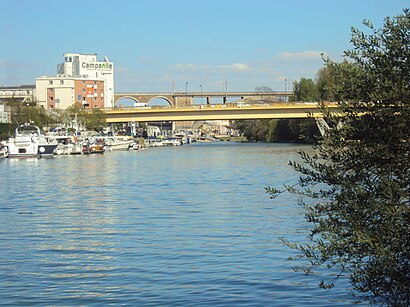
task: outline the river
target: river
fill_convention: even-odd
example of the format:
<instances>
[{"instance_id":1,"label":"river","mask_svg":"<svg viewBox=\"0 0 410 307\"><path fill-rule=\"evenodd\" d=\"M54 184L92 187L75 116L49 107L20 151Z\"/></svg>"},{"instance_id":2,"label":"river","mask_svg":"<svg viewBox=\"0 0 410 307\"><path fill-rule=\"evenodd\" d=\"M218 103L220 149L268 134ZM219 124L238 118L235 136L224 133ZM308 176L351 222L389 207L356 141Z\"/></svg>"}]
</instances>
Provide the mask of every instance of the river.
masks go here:
<instances>
[{"instance_id":1,"label":"river","mask_svg":"<svg viewBox=\"0 0 410 307\"><path fill-rule=\"evenodd\" d=\"M284 237L291 241L305 242L310 226L304 219L304 213L293 196L283 195L272 201L265 192L265 186L279 186L283 183L294 183L299 176L288 165L288 161L298 159L297 149L310 149L299 145L273 144L239 144L226 142L150 149L142 151L108 152L101 155L59 156L49 159L0 159L0 305L15 306L119 306L230 306L330 306L352 305L355 301L348 293L349 283L344 279L332 290L321 290L317 285L327 272L307 276L291 269L297 264L288 260L295 252L282 244L279 238Z\"/></svg>"}]
</instances>

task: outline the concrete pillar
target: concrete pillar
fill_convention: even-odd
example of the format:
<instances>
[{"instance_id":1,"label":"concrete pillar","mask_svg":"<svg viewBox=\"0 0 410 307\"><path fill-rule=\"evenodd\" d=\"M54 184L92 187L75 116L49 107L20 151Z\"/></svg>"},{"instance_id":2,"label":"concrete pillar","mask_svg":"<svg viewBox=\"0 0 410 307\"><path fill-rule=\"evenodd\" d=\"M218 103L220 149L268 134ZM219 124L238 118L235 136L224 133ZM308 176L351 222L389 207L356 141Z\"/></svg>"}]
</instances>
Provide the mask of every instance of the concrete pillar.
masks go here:
<instances>
[{"instance_id":1,"label":"concrete pillar","mask_svg":"<svg viewBox=\"0 0 410 307\"><path fill-rule=\"evenodd\" d=\"M136 122L134 121L132 122L131 123L131 133L134 138L136 135Z\"/></svg>"}]
</instances>

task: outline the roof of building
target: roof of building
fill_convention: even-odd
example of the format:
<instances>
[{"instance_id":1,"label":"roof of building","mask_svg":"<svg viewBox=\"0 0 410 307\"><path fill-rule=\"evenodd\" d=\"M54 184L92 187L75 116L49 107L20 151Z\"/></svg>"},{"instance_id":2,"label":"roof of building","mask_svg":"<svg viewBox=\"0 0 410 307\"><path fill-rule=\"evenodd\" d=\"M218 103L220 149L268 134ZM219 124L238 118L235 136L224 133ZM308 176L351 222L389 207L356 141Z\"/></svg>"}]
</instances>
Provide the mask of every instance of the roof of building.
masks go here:
<instances>
[{"instance_id":1,"label":"roof of building","mask_svg":"<svg viewBox=\"0 0 410 307\"><path fill-rule=\"evenodd\" d=\"M21 85L17 86L0 86L0 90L10 90L27 89L35 89L36 87L36 85Z\"/></svg>"}]
</instances>

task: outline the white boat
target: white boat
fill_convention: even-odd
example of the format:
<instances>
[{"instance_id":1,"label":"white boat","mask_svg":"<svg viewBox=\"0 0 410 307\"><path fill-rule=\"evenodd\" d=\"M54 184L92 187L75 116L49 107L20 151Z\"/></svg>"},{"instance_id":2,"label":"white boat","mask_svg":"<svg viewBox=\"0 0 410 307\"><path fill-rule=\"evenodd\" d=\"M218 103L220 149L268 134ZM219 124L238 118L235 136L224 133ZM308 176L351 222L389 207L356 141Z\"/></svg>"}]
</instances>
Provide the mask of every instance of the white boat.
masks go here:
<instances>
[{"instance_id":1,"label":"white boat","mask_svg":"<svg viewBox=\"0 0 410 307\"><path fill-rule=\"evenodd\" d=\"M178 139L179 139L182 144L181 145L189 143L188 140L188 139L185 133L183 132L179 132L177 133L176 133L172 136L174 137Z\"/></svg>"},{"instance_id":2,"label":"white boat","mask_svg":"<svg viewBox=\"0 0 410 307\"><path fill-rule=\"evenodd\" d=\"M0 143L0 158L6 158L8 154L8 149L6 145L2 143Z\"/></svg>"},{"instance_id":3,"label":"white boat","mask_svg":"<svg viewBox=\"0 0 410 307\"><path fill-rule=\"evenodd\" d=\"M63 143L59 143L55 151L55 154L58 155L71 155L82 154L83 147L81 143L79 142L69 142L65 144Z\"/></svg>"},{"instance_id":4,"label":"white boat","mask_svg":"<svg viewBox=\"0 0 410 307\"><path fill-rule=\"evenodd\" d=\"M123 150L127 151L128 150L132 147L133 143L133 141L131 140L121 140L114 137L104 137L105 145L107 148L107 150Z\"/></svg>"},{"instance_id":5,"label":"white boat","mask_svg":"<svg viewBox=\"0 0 410 307\"><path fill-rule=\"evenodd\" d=\"M182 145L182 141L179 139L175 137L169 137L171 138L167 138L162 141L163 145L166 146L178 146Z\"/></svg>"},{"instance_id":6,"label":"white boat","mask_svg":"<svg viewBox=\"0 0 410 307\"><path fill-rule=\"evenodd\" d=\"M196 141L200 143L205 142L205 143L212 142L220 142L220 139L207 135L206 136L202 136L198 137Z\"/></svg>"},{"instance_id":7,"label":"white boat","mask_svg":"<svg viewBox=\"0 0 410 307\"><path fill-rule=\"evenodd\" d=\"M162 139L150 138L144 140L145 146L146 147L163 147L164 145L162 141Z\"/></svg>"},{"instance_id":8,"label":"white boat","mask_svg":"<svg viewBox=\"0 0 410 307\"><path fill-rule=\"evenodd\" d=\"M58 144L55 140L51 141L48 139L41 133L40 128L30 123L27 123L18 127L17 126L15 133L15 137L9 139L7 144L8 150L8 158L31 157L42 157L53 156L54 152Z\"/></svg>"},{"instance_id":9,"label":"white boat","mask_svg":"<svg viewBox=\"0 0 410 307\"><path fill-rule=\"evenodd\" d=\"M134 150L141 150L142 149L142 145L138 143L134 143L131 148Z\"/></svg>"}]
</instances>

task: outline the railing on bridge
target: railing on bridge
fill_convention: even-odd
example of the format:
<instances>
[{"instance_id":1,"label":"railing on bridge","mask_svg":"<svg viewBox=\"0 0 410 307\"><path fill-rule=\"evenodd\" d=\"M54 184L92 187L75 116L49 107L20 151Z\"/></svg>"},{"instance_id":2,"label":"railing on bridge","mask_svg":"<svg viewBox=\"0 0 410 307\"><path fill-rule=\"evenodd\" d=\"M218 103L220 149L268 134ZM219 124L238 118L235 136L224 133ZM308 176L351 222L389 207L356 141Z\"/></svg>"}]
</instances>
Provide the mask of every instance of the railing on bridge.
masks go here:
<instances>
[{"instance_id":1,"label":"railing on bridge","mask_svg":"<svg viewBox=\"0 0 410 307\"><path fill-rule=\"evenodd\" d=\"M127 111L133 111L165 110L189 110L196 109L194 110L219 109L227 109L231 108L238 109L246 109L265 108L269 107L282 108L314 107L319 109L322 104L329 107L334 108L337 104L334 102L326 102L322 103L312 102L300 102L280 103L276 102L270 103L244 103L240 102L238 103L234 103L218 104L197 104L185 106L171 105L164 105L132 106L119 106L99 109L105 111L118 111L122 110Z\"/></svg>"},{"instance_id":2,"label":"railing on bridge","mask_svg":"<svg viewBox=\"0 0 410 307\"><path fill-rule=\"evenodd\" d=\"M277 103L265 104L228 104L177 106L125 107L119 107L103 109L106 114L107 122L128 122L137 121L141 122L158 121L187 121L210 120L229 120L252 119L295 118L320 117L324 115L320 105L316 103ZM337 104L331 103L326 106L333 112L337 112Z\"/></svg>"},{"instance_id":3,"label":"railing on bridge","mask_svg":"<svg viewBox=\"0 0 410 307\"><path fill-rule=\"evenodd\" d=\"M155 92L147 93L115 93L114 97L115 105L120 100L125 98L133 100L138 103L148 103L152 100L158 98L166 100L170 105L190 105L195 98L206 98L207 104L211 104L211 99L217 98L221 98L224 104L228 102L228 99L237 98L241 100L266 100L266 98L271 101L287 101L289 97L293 95L293 91L275 92L227 92L229 91L221 92L204 92L161 92L153 93Z\"/></svg>"}]
</instances>

